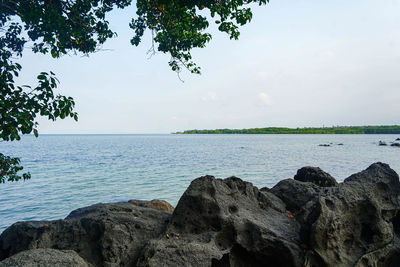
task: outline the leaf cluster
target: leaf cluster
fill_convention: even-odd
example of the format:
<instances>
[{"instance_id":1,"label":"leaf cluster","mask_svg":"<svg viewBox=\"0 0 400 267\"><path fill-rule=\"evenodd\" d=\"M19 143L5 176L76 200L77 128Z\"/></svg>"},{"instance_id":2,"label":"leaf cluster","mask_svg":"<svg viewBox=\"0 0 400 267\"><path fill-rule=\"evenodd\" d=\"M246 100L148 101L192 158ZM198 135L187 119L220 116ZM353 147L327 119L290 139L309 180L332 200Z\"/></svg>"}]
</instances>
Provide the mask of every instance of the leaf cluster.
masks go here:
<instances>
[{"instance_id":1,"label":"leaf cluster","mask_svg":"<svg viewBox=\"0 0 400 267\"><path fill-rule=\"evenodd\" d=\"M26 180L31 178L30 172L22 174L22 176L16 174L24 168L18 164L20 164L20 159L18 158L12 158L8 156L6 156L1 153L0 154L0 183L4 183L7 181L14 182L12 181L17 181L21 179Z\"/></svg>"},{"instance_id":2,"label":"leaf cluster","mask_svg":"<svg viewBox=\"0 0 400 267\"><path fill-rule=\"evenodd\" d=\"M19 76L22 66L14 61L15 58L21 57L25 45L27 41L23 35L23 26L19 23L11 19L12 15L18 14L22 19L26 20L31 14L31 10L21 13L31 2L25 1L26 6L13 1L7 1L7 13L4 9L4 2L0 2L0 8L2 12L0 18L0 124L0 138L5 141L20 140L20 135L34 133L36 137L38 135L36 118L38 115L47 116L50 120L63 119L68 116L72 117L77 121L77 114L73 110L75 104L72 98L54 94L54 91L57 87L58 80L53 73L41 72L37 77L38 81L38 85L32 88L30 85L19 86L15 84L15 77ZM26 23L24 27L31 36L33 31L29 31L29 27ZM14 6L14 14L10 11L13 4Z\"/></svg>"},{"instance_id":3,"label":"leaf cluster","mask_svg":"<svg viewBox=\"0 0 400 267\"><path fill-rule=\"evenodd\" d=\"M22 56L25 47L29 43L33 52L37 53L50 54L55 59L70 51L88 54L96 51L100 45L116 34L109 28L106 13L116 8L122 8L131 4L131 0L27 0L0 0L0 140L7 141L20 140L23 134L33 134L38 137L38 127L37 116L45 116L50 120L63 119L67 117L71 117L78 121L77 113L73 111L75 103L72 98L56 94L55 90L59 82L53 72L41 72L37 77L37 86L16 85L15 78L19 76L22 66L14 61ZM21 180L22 178L16 174L24 168L19 165L21 159L8 157L1 154L0 182ZM21 176L24 180L30 178L30 173L25 173Z\"/></svg>"},{"instance_id":4,"label":"leaf cluster","mask_svg":"<svg viewBox=\"0 0 400 267\"><path fill-rule=\"evenodd\" d=\"M96 1L80 0L63 1L59 0L6 0L0 0L0 140L6 141L21 140L21 135L33 133L37 138L38 134L37 116L44 116L53 121L58 118L63 119L67 117L71 117L78 121L77 113L73 111L76 102L71 98L54 93L59 83L53 72L41 72L37 77L37 86L16 85L15 78L19 76L22 66L14 61L22 56L24 49L29 42L33 51L45 54L49 53L52 57L56 58L71 51L87 54L93 52L108 39L116 35L108 26L108 22L105 18L106 13L117 7L122 8L130 4L132 0L100 0ZM15 173L22 170L18 158L12 158L2 155L2 162L0 174L2 181L18 181L21 177ZM30 179L30 173L24 173L22 179Z\"/></svg>"},{"instance_id":5,"label":"leaf cluster","mask_svg":"<svg viewBox=\"0 0 400 267\"><path fill-rule=\"evenodd\" d=\"M137 0L137 15L139 16L131 21L130 26L135 32L135 36L131 39L131 43L137 46L141 41L145 31L148 29L152 31L154 38L154 42L158 44L158 50L164 53L168 53L172 56L169 64L173 70L179 72L183 66L193 73L200 74L200 68L196 65L192 59L191 50L194 48L203 48L212 38L211 34L204 31L210 26L209 18L204 14L204 10L208 10L211 17L218 26L219 31L227 33L231 39L238 39L240 34L239 27L251 21L252 17L251 9L247 5L253 3L257 3L260 5L266 4L269 0L183 0L179 1L157 0Z\"/></svg>"},{"instance_id":6,"label":"leaf cluster","mask_svg":"<svg viewBox=\"0 0 400 267\"><path fill-rule=\"evenodd\" d=\"M116 34L109 27L109 23L106 19L106 14L115 8L123 8L131 4L131 0L28 0L0 0L0 20L3 24L13 18L18 17L26 34L33 43L32 48L33 52L38 52L46 54L50 52L53 57L58 57L72 50L87 53L95 52L98 46Z\"/></svg>"},{"instance_id":7,"label":"leaf cluster","mask_svg":"<svg viewBox=\"0 0 400 267\"><path fill-rule=\"evenodd\" d=\"M132 4L132 0L0 0L0 140L7 141L20 140L21 135L33 133L37 138L38 134L37 116L44 116L51 120L62 119L71 117L77 120L77 114L74 110L75 103L72 98L56 94L55 90L59 82L52 72L41 72L37 77L37 85L16 85L15 78L19 76L22 66L14 61L23 55L24 48L29 44L34 53L50 54L55 59L70 52L88 54L96 52L106 40L117 35L110 29L106 14L116 8L124 8ZM247 5L253 3L266 4L269 0L137 0L137 17L131 20L130 27L136 32L131 41L132 45L138 46L146 30L153 31L153 52L156 43L158 51L172 55L169 64L173 71L179 72L183 66L193 73L200 74L200 68L194 62L191 54L192 48L204 48L213 36L205 31L210 25L210 17L214 20L220 31L228 34L231 39L239 39L239 27L251 21L252 13ZM21 169L18 158L10 158L1 154L3 162L0 178L4 182L6 178L11 181L16 181L19 176L12 176ZM31 176L26 174L22 177L27 179ZM205 12L209 11L209 17Z\"/></svg>"}]
</instances>

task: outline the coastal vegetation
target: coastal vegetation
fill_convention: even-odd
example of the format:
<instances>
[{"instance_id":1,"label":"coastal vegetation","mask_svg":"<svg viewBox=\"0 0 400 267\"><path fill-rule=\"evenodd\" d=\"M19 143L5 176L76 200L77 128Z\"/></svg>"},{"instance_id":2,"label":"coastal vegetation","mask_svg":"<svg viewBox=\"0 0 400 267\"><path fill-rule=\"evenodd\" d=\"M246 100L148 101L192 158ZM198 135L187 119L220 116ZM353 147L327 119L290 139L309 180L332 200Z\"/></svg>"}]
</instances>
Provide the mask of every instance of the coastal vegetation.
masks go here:
<instances>
[{"instance_id":1,"label":"coastal vegetation","mask_svg":"<svg viewBox=\"0 0 400 267\"><path fill-rule=\"evenodd\" d=\"M128 26L133 30L131 44L135 46L139 45L146 30L151 31L153 40L150 51L153 55L156 50L171 56L168 63L172 70L178 73L184 68L192 73L200 74L200 69L192 58L191 51L195 48L204 48L213 36L207 31L211 22L217 25L218 30L228 34L229 38L237 40L240 34L239 28L252 20L252 13L249 4L265 5L269 0L200 1L194 0L179 1L161 0L67 0L55 0L51 1L39 0L15 0L11 1L0 1L0 141L9 141L20 140L21 135L33 133L37 138L38 134L37 116L43 116L51 120L70 118L78 120L78 115L75 111L75 103L72 97L66 97L55 92L59 82L54 73L50 71L42 71L37 76L37 85L20 85L15 82L23 67L17 61L22 57L25 48L29 48L35 53L47 54L54 58L59 58L64 55L79 54L88 55L99 50L108 39L116 37L117 33L110 29L107 17L110 12L116 9L124 9L136 3L136 15ZM21 175L16 174L24 168L19 165L20 159L0 154L0 182L13 181L31 178L29 173Z\"/></svg>"},{"instance_id":2,"label":"coastal vegetation","mask_svg":"<svg viewBox=\"0 0 400 267\"><path fill-rule=\"evenodd\" d=\"M393 125L391 126L338 126L326 127L314 128L310 127L300 128L270 127L264 128L236 129L226 129L204 130L186 130L182 132L177 132L174 134L400 134L400 125Z\"/></svg>"}]
</instances>

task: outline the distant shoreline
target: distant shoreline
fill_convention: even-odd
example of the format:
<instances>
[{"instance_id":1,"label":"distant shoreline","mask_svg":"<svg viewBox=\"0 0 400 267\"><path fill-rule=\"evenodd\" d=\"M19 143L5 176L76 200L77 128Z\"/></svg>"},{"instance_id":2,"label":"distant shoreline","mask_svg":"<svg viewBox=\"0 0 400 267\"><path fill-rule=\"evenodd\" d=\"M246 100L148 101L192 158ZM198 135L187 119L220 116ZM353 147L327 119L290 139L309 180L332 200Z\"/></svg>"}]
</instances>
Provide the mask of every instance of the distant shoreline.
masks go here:
<instances>
[{"instance_id":1,"label":"distant shoreline","mask_svg":"<svg viewBox=\"0 0 400 267\"><path fill-rule=\"evenodd\" d=\"M273 127L261 128L239 129L222 129L206 130L208 129L200 130L195 129L193 130L186 130L182 132L176 132L172 134L400 134L400 125L390 125L388 126L345 126L325 127L315 128L311 127L299 128Z\"/></svg>"}]
</instances>

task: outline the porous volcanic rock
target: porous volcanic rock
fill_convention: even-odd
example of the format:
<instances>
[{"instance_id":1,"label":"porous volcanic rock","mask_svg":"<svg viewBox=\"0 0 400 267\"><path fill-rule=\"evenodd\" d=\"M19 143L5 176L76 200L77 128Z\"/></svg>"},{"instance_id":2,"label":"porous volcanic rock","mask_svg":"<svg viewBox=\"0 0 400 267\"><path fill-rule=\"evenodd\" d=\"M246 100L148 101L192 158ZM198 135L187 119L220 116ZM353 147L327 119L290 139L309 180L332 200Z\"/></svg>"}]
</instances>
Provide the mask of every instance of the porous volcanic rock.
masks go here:
<instances>
[{"instance_id":1,"label":"porous volcanic rock","mask_svg":"<svg viewBox=\"0 0 400 267\"><path fill-rule=\"evenodd\" d=\"M173 214L174 208L171 204L166 201L162 200L153 200L149 201L137 200L130 200L129 203L139 206L144 207L150 208L162 211L165 211Z\"/></svg>"},{"instance_id":2,"label":"porous volcanic rock","mask_svg":"<svg viewBox=\"0 0 400 267\"><path fill-rule=\"evenodd\" d=\"M298 170L296 175L294 176L294 180L300 181L303 182L310 182L315 184L319 186L326 187L337 186L338 184L335 179L329 174L317 167L312 167L308 166L302 168Z\"/></svg>"},{"instance_id":3,"label":"porous volcanic rock","mask_svg":"<svg viewBox=\"0 0 400 267\"><path fill-rule=\"evenodd\" d=\"M137 206L130 203L115 203L111 204L97 204L87 207L78 209L70 213L65 220L17 222L4 231L0 237L0 260L24 250L39 248L49 248L76 251L80 256L96 266L135 266L139 254L149 239L155 238L164 233L166 223L170 218L170 213Z\"/></svg>"},{"instance_id":4,"label":"porous volcanic rock","mask_svg":"<svg viewBox=\"0 0 400 267\"><path fill-rule=\"evenodd\" d=\"M399 177L387 164L375 163L365 170L351 176L338 186L324 188L308 183L300 183L290 179L282 181L269 191L283 200L295 215L295 219L301 224L301 238L305 253L304 267L326 266L400 266L400 223L399 200L400 188Z\"/></svg>"},{"instance_id":5,"label":"porous volcanic rock","mask_svg":"<svg viewBox=\"0 0 400 267\"><path fill-rule=\"evenodd\" d=\"M150 242L139 261L138 266L267 266L301 266L304 258L303 251L300 246L299 223L286 215L284 202L269 192L261 192L252 184L235 177L231 177L223 180L208 176L204 176L193 181L181 198L174 212L164 237Z\"/></svg>"},{"instance_id":6,"label":"porous volcanic rock","mask_svg":"<svg viewBox=\"0 0 400 267\"><path fill-rule=\"evenodd\" d=\"M42 249L34 249L32 250L26 250L18 253L0 262L0 267L16 267L18 266L25 267L88 267L92 266L85 262L75 251L69 250Z\"/></svg>"},{"instance_id":7,"label":"porous volcanic rock","mask_svg":"<svg viewBox=\"0 0 400 267\"><path fill-rule=\"evenodd\" d=\"M64 220L45 222L20 222L9 227L0 237L0 259L11 256L20 251L42 247L57 249L72 249L91 264L98 266L164 266L251 267L255 266L298 267L352 266L361 267L373 266L380 267L400 266L400 186L399 177L386 163L375 163L363 171L352 175L339 184L327 187L297 180L302 171L296 175L296 179L285 179L272 188L258 188L238 178L216 179L209 175L194 180L180 199L173 214L128 203L100 204L74 211ZM317 177L330 177L319 169L307 167L306 175L318 173Z\"/></svg>"}]
</instances>

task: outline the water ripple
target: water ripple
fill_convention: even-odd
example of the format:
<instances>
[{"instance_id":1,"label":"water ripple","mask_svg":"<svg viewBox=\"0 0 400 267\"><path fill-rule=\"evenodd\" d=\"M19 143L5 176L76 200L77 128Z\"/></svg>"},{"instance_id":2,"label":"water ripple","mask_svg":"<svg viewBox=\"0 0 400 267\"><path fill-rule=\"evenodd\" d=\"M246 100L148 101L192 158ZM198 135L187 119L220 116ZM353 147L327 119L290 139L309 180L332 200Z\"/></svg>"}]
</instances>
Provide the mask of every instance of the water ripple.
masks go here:
<instances>
[{"instance_id":1,"label":"water ripple","mask_svg":"<svg viewBox=\"0 0 400 267\"><path fill-rule=\"evenodd\" d=\"M380 147L376 144L380 139L389 143L399 136L392 135L210 135L72 135L66 136L42 135L37 139L27 135L21 142L0 143L1 153L21 158L26 170L32 173L31 181L0 185L0 232L16 221L27 220L48 220L66 217L73 209L101 202L125 201L131 199L164 199L175 205L184 191L193 179L208 174L221 178L236 176L247 180L260 187L272 187L281 179L293 177L298 168L309 165L320 167L341 181L351 174L363 170L372 163L378 161L389 163L396 171L400 172L400 149L392 147ZM321 143L343 143L343 146L319 147Z\"/></svg>"}]
</instances>

